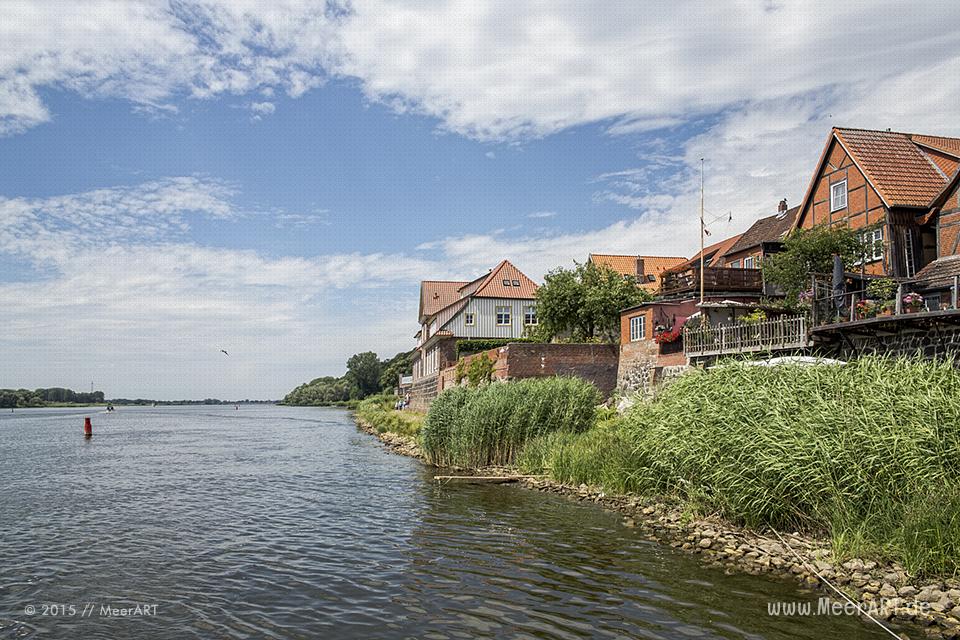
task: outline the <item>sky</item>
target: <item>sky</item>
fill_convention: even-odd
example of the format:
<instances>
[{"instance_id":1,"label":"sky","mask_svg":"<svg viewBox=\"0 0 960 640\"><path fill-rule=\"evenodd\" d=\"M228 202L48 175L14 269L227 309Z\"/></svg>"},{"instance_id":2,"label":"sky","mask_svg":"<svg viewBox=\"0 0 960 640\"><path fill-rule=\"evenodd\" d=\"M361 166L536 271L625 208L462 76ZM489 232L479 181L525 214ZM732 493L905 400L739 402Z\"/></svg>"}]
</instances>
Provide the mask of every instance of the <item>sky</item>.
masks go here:
<instances>
[{"instance_id":1,"label":"sky","mask_svg":"<svg viewBox=\"0 0 960 640\"><path fill-rule=\"evenodd\" d=\"M108 397L274 399L315 376L342 374L350 354L371 349L384 358L414 347L420 279L473 279L506 257L533 278L596 253L691 255L698 246L699 171L703 159L708 227L714 240L743 231L758 217L773 214L780 199L799 204L832 125L960 136L960 2L619 2L367 1L318 3L292 0L67 2L0 3L0 333L0 387L102 389Z\"/></svg>"}]
</instances>

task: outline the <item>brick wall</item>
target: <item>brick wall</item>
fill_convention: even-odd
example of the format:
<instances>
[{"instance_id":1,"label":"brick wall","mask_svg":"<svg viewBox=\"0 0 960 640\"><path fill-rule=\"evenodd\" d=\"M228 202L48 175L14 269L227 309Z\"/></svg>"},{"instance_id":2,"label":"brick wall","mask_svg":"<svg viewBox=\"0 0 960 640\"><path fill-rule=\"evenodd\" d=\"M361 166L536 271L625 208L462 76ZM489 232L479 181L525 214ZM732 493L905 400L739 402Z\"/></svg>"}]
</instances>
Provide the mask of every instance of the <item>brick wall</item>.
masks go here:
<instances>
[{"instance_id":1,"label":"brick wall","mask_svg":"<svg viewBox=\"0 0 960 640\"><path fill-rule=\"evenodd\" d=\"M433 400L438 395L438 389L439 375L431 375L419 379L412 384L410 390L410 407L417 411L426 412Z\"/></svg>"},{"instance_id":2,"label":"brick wall","mask_svg":"<svg viewBox=\"0 0 960 640\"><path fill-rule=\"evenodd\" d=\"M506 379L515 379L558 376L571 376L581 378L595 384L605 398L611 396L616 386L619 356L617 345L589 344L552 344L512 343L502 348L506 359Z\"/></svg>"},{"instance_id":3,"label":"brick wall","mask_svg":"<svg viewBox=\"0 0 960 640\"><path fill-rule=\"evenodd\" d=\"M561 376L579 377L593 383L605 398L610 397L616 387L619 357L617 345L583 344L557 344L511 343L504 346L464 357L467 367L474 359L484 356L494 360L493 379L498 380L512 380L530 378ZM456 386L456 367L454 363L434 378L433 388L417 391L417 401L412 403L417 410L426 410L434 397L443 390Z\"/></svg>"}]
</instances>

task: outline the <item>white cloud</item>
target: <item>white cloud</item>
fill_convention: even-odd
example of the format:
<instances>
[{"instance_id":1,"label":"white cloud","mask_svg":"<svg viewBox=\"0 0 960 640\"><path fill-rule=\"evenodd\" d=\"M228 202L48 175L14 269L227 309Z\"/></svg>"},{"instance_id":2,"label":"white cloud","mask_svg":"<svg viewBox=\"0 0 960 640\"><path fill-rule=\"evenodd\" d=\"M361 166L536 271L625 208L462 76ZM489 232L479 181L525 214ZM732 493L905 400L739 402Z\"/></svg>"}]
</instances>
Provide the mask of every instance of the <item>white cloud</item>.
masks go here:
<instances>
[{"instance_id":1,"label":"white cloud","mask_svg":"<svg viewBox=\"0 0 960 640\"><path fill-rule=\"evenodd\" d=\"M193 238L191 225L198 216L234 226L255 223L260 215L236 209L233 189L219 181L189 176L53 197L0 199L0 259L16 259L34 265L35 274L27 281L0 281L0 327L0 345L5 365L0 371L0 386L85 386L91 377L111 395L193 397L199 388L206 394L235 399L255 395L276 397L319 372L339 372L349 354L372 348L387 356L410 346L418 280L452 275L450 266L420 256L348 253L316 256L265 256L256 251L200 245ZM281 212L268 215L297 224L302 217ZM220 347L232 353L228 363L217 357Z\"/></svg>"},{"instance_id":2,"label":"white cloud","mask_svg":"<svg viewBox=\"0 0 960 640\"><path fill-rule=\"evenodd\" d=\"M693 117L767 101L788 100L833 88L841 98L874 105L876 115L907 116L920 111L902 104L915 99L935 107L951 93L960 35L953 27L960 18L960 4L930 2L914 4L909 12L891 0L870 0L853 5L827 2L753 3L694 2L669 4L556 2L548 3L460 0L423 4L368 0L326 5L306 0L212 0L170 3L157 0L92 0L88 2L4 3L0 12L0 132L16 133L52 117L36 90L51 85L88 96L117 96L161 110L184 96L206 98L226 93L272 95L277 88L294 97L322 84L329 74L358 79L366 94L401 111L416 111L436 117L444 128L481 139L496 140L545 135L583 123L609 120L611 134L632 134L685 124Z\"/></svg>"},{"instance_id":3,"label":"white cloud","mask_svg":"<svg viewBox=\"0 0 960 640\"><path fill-rule=\"evenodd\" d=\"M258 120L262 119L263 116L271 114L275 112L276 108L275 104L271 102L266 101L262 102L253 102L248 106L253 114L253 119Z\"/></svg>"},{"instance_id":4,"label":"white cloud","mask_svg":"<svg viewBox=\"0 0 960 640\"><path fill-rule=\"evenodd\" d=\"M960 15L960 7L941 3L914 5L908 13L897 4L882 0L847 5L823 2L761 3L605 3L601 6L580 2L531 3L458 1L408 5L374 0L358 2L338 32L337 71L362 79L368 96L435 116L450 130L487 140L546 134L578 124L615 118L611 131L622 133L651 130L688 121L690 117L753 102L788 99L832 86L856 91L958 57L959 34L953 27Z\"/></svg>"},{"instance_id":5,"label":"white cloud","mask_svg":"<svg viewBox=\"0 0 960 640\"><path fill-rule=\"evenodd\" d=\"M527 218L538 219L542 219L554 217L558 214L554 211L538 211L528 214Z\"/></svg>"},{"instance_id":6,"label":"white cloud","mask_svg":"<svg viewBox=\"0 0 960 640\"><path fill-rule=\"evenodd\" d=\"M328 55L331 21L322 5L299 0L279 0L270 3L230 0L197 3L150 0L93 0L46 3L8 2L0 6L0 39L4 44L0 56L0 133L17 133L51 118L37 91L43 87L62 87L88 97L117 96L144 107L166 108L168 102L184 95L198 98L262 91L269 95L276 87L295 97L321 84L326 76L323 67Z\"/></svg>"}]
</instances>

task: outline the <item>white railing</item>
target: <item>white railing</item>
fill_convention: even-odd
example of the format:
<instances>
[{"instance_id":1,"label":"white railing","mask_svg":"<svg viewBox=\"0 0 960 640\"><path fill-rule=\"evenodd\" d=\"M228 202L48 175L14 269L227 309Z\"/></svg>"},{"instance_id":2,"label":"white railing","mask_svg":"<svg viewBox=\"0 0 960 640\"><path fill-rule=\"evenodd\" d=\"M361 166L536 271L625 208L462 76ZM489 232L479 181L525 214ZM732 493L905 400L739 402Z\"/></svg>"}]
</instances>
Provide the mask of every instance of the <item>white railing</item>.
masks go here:
<instances>
[{"instance_id":1,"label":"white railing","mask_svg":"<svg viewBox=\"0 0 960 640\"><path fill-rule=\"evenodd\" d=\"M709 326L684 329L684 352L689 357L768 351L805 347L809 345L805 316L796 316L767 321L751 323L740 323L728 326Z\"/></svg>"}]
</instances>

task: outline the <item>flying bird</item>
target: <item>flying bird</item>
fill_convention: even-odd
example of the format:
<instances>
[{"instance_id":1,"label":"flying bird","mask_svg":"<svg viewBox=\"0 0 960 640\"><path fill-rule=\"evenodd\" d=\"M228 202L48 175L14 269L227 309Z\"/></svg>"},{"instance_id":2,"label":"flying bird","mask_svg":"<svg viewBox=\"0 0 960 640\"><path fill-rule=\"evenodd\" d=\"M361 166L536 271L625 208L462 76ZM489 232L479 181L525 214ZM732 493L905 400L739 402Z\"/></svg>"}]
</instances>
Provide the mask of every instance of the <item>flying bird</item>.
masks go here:
<instances>
[{"instance_id":1,"label":"flying bird","mask_svg":"<svg viewBox=\"0 0 960 640\"><path fill-rule=\"evenodd\" d=\"M219 350L226 355L230 356L229 355L229 354L226 350L222 349Z\"/></svg>"}]
</instances>

